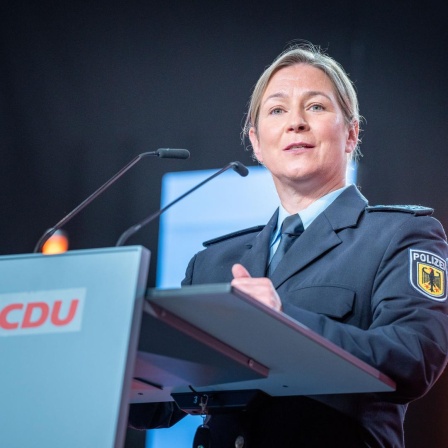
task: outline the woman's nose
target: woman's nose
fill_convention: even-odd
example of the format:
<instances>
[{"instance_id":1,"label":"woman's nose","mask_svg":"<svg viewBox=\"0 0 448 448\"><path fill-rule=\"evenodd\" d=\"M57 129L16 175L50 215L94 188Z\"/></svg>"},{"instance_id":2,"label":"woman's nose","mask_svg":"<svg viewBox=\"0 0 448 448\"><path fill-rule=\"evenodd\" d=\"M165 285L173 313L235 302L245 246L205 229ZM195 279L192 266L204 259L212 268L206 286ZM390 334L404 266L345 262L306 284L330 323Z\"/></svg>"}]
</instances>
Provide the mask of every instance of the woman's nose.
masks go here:
<instances>
[{"instance_id":1,"label":"woman's nose","mask_svg":"<svg viewBox=\"0 0 448 448\"><path fill-rule=\"evenodd\" d=\"M305 118L302 114L297 113L292 116L290 121L288 125L288 130L292 131L293 132L301 132L305 131L309 129L309 127L308 123Z\"/></svg>"}]
</instances>

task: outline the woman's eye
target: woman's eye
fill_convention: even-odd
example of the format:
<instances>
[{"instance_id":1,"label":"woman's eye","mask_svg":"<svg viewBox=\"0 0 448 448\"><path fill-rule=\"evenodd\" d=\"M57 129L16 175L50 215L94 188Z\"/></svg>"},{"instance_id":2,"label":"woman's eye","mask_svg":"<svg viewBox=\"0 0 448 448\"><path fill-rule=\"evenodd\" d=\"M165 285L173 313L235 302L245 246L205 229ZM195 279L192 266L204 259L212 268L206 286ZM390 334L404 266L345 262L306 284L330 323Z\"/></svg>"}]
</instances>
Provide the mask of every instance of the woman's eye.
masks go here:
<instances>
[{"instance_id":1,"label":"woman's eye","mask_svg":"<svg viewBox=\"0 0 448 448\"><path fill-rule=\"evenodd\" d=\"M277 115L283 113L283 109L279 108L275 108L270 111L271 116L272 115Z\"/></svg>"},{"instance_id":2,"label":"woman's eye","mask_svg":"<svg viewBox=\"0 0 448 448\"><path fill-rule=\"evenodd\" d=\"M324 110L324 107L320 104L314 104L310 106L310 109L314 111L320 111Z\"/></svg>"}]
</instances>

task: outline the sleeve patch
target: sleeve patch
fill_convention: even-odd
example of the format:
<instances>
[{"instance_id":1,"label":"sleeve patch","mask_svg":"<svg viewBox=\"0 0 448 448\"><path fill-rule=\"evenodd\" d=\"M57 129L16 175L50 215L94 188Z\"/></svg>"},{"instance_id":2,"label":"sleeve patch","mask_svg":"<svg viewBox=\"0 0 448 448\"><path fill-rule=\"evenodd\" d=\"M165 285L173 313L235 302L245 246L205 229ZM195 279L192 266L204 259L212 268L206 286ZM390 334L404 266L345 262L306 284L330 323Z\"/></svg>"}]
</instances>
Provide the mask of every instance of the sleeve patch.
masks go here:
<instances>
[{"instance_id":1,"label":"sleeve patch","mask_svg":"<svg viewBox=\"0 0 448 448\"><path fill-rule=\"evenodd\" d=\"M447 262L442 258L430 252L420 250L410 249L410 282L413 288L432 300L442 301L446 300L446 281L447 271L446 273Z\"/></svg>"}]
</instances>

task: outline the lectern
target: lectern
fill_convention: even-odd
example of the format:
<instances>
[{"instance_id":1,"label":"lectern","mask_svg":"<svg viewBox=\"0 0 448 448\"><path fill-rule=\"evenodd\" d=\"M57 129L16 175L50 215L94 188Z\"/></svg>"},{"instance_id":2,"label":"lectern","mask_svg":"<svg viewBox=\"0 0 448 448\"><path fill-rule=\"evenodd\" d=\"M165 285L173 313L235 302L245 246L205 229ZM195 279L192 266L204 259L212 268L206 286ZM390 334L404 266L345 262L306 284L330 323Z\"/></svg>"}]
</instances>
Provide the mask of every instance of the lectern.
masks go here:
<instances>
[{"instance_id":1,"label":"lectern","mask_svg":"<svg viewBox=\"0 0 448 448\"><path fill-rule=\"evenodd\" d=\"M331 393L393 391L395 386L392 380L283 313L276 312L227 284L193 286L171 290L145 290L149 265L149 251L139 246L76 251L50 256L38 254L0 257L0 351L2 363L0 389L0 445L10 448L36 447L93 448L119 448L123 447L129 403L146 402L183 401L183 407L194 414L198 408L198 397L205 393L224 397L217 405L239 406L255 392L274 396Z\"/></svg>"}]
</instances>

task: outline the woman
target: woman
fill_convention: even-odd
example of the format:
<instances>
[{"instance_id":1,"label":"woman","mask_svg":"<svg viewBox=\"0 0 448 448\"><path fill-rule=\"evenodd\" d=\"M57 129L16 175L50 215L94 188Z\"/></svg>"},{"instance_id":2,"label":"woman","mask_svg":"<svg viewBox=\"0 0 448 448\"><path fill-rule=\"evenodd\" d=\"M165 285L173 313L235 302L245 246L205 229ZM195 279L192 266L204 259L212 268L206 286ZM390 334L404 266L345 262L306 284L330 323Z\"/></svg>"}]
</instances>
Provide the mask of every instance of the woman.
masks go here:
<instances>
[{"instance_id":1,"label":"woman","mask_svg":"<svg viewBox=\"0 0 448 448\"><path fill-rule=\"evenodd\" d=\"M404 447L403 422L408 402L425 394L438 378L447 362L446 267L448 248L444 232L439 222L429 216L433 210L422 207L384 206L370 207L354 185L346 186L347 162L357 151L360 119L355 91L345 72L335 61L312 46L296 46L281 54L259 79L252 96L245 129L254 150L254 155L272 174L281 204L263 231L248 230L225 236L204 244L207 248L195 256L188 266L183 285L227 282L278 311L287 314L390 377L398 384L394 393L341 394L306 397L273 397L237 413L213 415L209 423L213 448L242 447ZM296 230L286 230L285 218ZM425 277L424 272L432 272L431 281Z\"/></svg>"}]
</instances>

